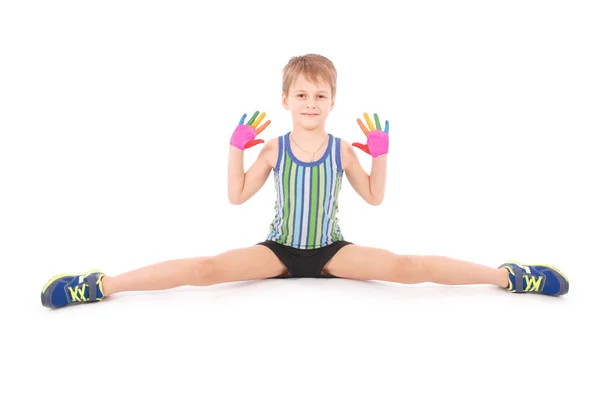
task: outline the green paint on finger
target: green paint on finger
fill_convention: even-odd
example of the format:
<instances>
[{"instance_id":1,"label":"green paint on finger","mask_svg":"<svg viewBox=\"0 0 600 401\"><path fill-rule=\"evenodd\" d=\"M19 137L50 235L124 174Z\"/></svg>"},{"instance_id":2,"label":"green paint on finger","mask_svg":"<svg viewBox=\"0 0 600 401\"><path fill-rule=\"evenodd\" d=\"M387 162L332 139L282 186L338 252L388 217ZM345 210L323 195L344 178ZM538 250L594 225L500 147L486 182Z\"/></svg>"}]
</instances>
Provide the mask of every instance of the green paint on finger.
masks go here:
<instances>
[{"instance_id":1,"label":"green paint on finger","mask_svg":"<svg viewBox=\"0 0 600 401\"><path fill-rule=\"evenodd\" d=\"M252 125L259 113L259 111L256 111L248 122L247 125Z\"/></svg>"}]
</instances>

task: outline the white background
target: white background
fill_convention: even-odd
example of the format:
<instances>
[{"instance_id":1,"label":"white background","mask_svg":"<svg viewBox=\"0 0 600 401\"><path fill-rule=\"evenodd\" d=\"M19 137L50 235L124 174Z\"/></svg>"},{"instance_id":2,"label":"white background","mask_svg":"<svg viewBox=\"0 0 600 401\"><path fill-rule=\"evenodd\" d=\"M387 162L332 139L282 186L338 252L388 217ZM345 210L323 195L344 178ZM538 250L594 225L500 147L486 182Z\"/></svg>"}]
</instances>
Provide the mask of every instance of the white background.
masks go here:
<instances>
[{"instance_id":1,"label":"white background","mask_svg":"<svg viewBox=\"0 0 600 401\"><path fill-rule=\"evenodd\" d=\"M6 1L0 7L0 218L1 305L3 318L2 391L47 399L306 399L504 399L518 396L560 400L581 390L599 393L583 356L595 367L598 354L597 335L589 325L597 320L598 223L598 146L600 98L599 14L593 1L411 2L335 2L310 0L301 2L63 1ZM281 70L292 55L321 53L334 61L339 73L337 105L327 124L328 131L351 142L365 139L355 120L365 111L391 121L388 184L383 206L369 207L344 181L339 216L345 238L360 245L377 246L399 253L446 255L496 267L506 259L554 264L569 276L572 291L563 298L510 294L489 286L454 287L332 280L276 280L226 284L207 288L186 287L163 292L118 294L109 301L53 311L42 308L38 296L45 281L55 274L99 268L112 275L164 260L212 254L257 243L267 236L275 198L272 177L255 197L240 207L227 203L227 161L230 135L242 114L265 110L272 124L262 135L265 140L286 133L292 122L281 104ZM247 150L245 162L248 168L260 149ZM370 157L358 151L365 170L370 171Z\"/></svg>"}]
</instances>

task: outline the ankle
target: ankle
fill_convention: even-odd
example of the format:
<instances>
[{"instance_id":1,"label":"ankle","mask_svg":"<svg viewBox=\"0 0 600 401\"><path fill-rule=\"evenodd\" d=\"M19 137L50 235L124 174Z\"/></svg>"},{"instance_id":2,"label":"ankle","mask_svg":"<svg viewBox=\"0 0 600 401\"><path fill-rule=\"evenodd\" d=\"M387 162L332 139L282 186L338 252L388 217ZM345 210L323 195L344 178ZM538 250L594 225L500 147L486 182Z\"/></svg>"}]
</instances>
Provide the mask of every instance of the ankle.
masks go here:
<instances>
[{"instance_id":1,"label":"ankle","mask_svg":"<svg viewBox=\"0 0 600 401\"><path fill-rule=\"evenodd\" d=\"M99 286L101 290L103 295L105 298L109 296L115 292L112 284L112 278L105 275L105 277L104 275L100 281L100 282Z\"/></svg>"},{"instance_id":2,"label":"ankle","mask_svg":"<svg viewBox=\"0 0 600 401\"><path fill-rule=\"evenodd\" d=\"M508 269L504 268L499 268L501 269L498 269L500 273L499 275L500 277L499 286L503 288L508 288L509 286L509 273Z\"/></svg>"}]
</instances>

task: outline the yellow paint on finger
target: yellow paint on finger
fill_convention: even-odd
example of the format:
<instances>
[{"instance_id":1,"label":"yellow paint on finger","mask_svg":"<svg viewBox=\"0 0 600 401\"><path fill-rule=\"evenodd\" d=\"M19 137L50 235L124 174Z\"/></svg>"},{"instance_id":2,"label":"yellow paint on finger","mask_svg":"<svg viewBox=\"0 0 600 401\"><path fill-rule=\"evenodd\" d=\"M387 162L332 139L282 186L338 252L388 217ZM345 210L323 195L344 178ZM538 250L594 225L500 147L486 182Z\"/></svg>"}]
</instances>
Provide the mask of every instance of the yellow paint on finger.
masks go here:
<instances>
[{"instance_id":1,"label":"yellow paint on finger","mask_svg":"<svg viewBox=\"0 0 600 401\"><path fill-rule=\"evenodd\" d=\"M371 131L375 129L373 123L367 113L364 113L364 116L368 126Z\"/></svg>"},{"instance_id":2,"label":"yellow paint on finger","mask_svg":"<svg viewBox=\"0 0 600 401\"><path fill-rule=\"evenodd\" d=\"M263 113L261 113L257 119L253 122L252 126L255 128L259 125L259 124L264 118L266 114L264 111Z\"/></svg>"}]
</instances>

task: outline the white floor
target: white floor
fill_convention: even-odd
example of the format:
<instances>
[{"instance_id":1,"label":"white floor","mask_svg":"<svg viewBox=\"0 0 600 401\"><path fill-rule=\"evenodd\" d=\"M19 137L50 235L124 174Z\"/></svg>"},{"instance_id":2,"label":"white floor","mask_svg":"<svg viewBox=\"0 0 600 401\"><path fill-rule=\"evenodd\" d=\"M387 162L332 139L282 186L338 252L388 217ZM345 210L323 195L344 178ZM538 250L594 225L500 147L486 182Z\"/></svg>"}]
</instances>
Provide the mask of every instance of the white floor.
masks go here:
<instances>
[{"instance_id":1,"label":"white floor","mask_svg":"<svg viewBox=\"0 0 600 401\"><path fill-rule=\"evenodd\" d=\"M89 399L248 399L342 399L421 400L445 397L494 400L516 397L553 400L572 399L573 391L594 391L592 367L597 359L597 328L593 335L589 324L598 319L586 313L579 282L574 293L561 298L510 294L490 286L448 287L428 284L409 286L391 283L342 280L294 279L231 283L202 288L185 287L161 292L120 294L105 302L50 311L33 304L30 299L20 301L36 309L25 326L12 326L21 352L8 360L7 367L21 395L57 400L70 393Z\"/></svg>"},{"instance_id":2,"label":"white floor","mask_svg":"<svg viewBox=\"0 0 600 401\"><path fill-rule=\"evenodd\" d=\"M598 13L593 2L393 2L267 2L119 2L2 2L0 6L0 301L0 400L28 400L303 400L598 400L599 318L598 286L600 231L598 156L600 72ZM40 305L40 288L54 274L100 268L112 275L169 258L208 255L264 240L272 218L275 195L272 178L246 205L232 206L227 201L228 139L242 114L265 110L272 123L261 135L266 141L290 130L290 114L281 105L281 70L292 56L316 52L330 58L339 70L338 97L326 129L350 143L366 139L355 122L365 111L391 123L385 201L377 208L367 204L343 181L338 218L347 240L403 253L444 255L496 266L506 259L557 265L571 280L571 292L562 298L510 294L490 286L454 287L311 279L258 281L151 293L126 293L97 304L48 311ZM259 153L260 146L245 151L244 165L248 169ZM358 151L363 168L371 171L371 157Z\"/></svg>"}]
</instances>

